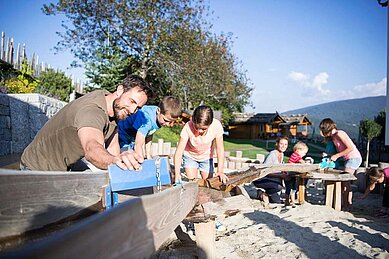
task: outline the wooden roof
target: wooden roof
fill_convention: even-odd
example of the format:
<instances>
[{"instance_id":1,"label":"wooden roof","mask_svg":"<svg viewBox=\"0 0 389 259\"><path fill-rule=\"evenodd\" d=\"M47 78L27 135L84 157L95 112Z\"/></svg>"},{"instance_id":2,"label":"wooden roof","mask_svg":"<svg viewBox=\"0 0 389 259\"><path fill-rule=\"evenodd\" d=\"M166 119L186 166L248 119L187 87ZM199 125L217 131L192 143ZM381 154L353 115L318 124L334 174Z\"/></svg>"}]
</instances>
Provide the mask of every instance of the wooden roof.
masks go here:
<instances>
[{"instance_id":1,"label":"wooden roof","mask_svg":"<svg viewBox=\"0 0 389 259\"><path fill-rule=\"evenodd\" d=\"M256 124L265 123L270 124L276 121L280 121L284 123L286 122L277 112L275 113L256 113L258 114L250 113L233 113L233 117L230 122L230 125L245 124Z\"/></svg>"},{"instance_id":2,"label":"wooden roof","mask_svg":"<svg viewBox=\"0 0 389 259\"><path fill-rule=\"evenodd\" d=\"M287 122L285 123L292 124L303 124L312 125L312 122L308 119L307 114L297 114L287 115L281 114L282 118Z\"/></svg>"},{"instance_id":3,"label":"wooden roof","mask_svg":"<svg viewBox=\"0 0 389 259\"><path fill-rule=\"evenodd\" d=\"M305 124L312 125L312 122L308 119L307 114L303 114L281 115L277 112L275 113L233 113L233 117L230 122L230 125L249 124L260 124L262 123L271 124L277 121L282 125Z\"/></svg>"}]
</instances>

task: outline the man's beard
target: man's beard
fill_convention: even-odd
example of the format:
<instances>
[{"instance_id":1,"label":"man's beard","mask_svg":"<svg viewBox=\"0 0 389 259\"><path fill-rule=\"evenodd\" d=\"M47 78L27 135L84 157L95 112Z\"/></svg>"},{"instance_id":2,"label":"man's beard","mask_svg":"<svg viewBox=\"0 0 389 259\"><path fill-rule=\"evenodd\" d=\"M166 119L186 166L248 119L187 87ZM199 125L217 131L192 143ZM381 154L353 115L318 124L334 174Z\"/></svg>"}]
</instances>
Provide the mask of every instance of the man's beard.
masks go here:
<instances>
[{"instance_id":1,"label":"man's beard","mask_svg":"<svg viewBox=\"0 0 389 259\"><path fill-rule=\"evenodd\" d=\"M127 116L125 116L121 115L121 112L122 108L119 104L119 98L116 98L113 103L113 105L114 117L115 121L123 120L127 118Z\"/></svg>"}]
</instances>

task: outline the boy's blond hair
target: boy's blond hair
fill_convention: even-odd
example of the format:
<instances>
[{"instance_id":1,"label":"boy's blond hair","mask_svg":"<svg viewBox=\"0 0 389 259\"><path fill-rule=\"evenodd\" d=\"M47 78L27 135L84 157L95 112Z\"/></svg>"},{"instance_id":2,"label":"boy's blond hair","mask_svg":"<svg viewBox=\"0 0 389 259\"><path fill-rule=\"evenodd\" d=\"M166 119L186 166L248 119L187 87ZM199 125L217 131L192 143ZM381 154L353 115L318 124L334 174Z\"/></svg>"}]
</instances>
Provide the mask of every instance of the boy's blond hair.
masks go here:
<instances>
[{"instance_id":1,"label":"boy's blond hair","mask_svg":"<svg viewBox=\"0 0 389 259\"><path fill-rule=\"evenodd\" d=\"M308 150L308 147L304 142L300 141L296 143L293 148L293 151L302 150Z\"/></svg>"}]
</instances>

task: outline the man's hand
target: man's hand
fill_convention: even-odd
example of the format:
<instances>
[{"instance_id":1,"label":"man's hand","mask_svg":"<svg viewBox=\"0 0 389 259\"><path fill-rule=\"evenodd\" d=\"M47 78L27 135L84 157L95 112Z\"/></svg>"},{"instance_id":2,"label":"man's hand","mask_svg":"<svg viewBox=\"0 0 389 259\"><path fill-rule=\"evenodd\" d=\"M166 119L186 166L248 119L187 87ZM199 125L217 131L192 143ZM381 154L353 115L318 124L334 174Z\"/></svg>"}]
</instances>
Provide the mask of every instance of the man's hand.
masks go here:
<instances>
[{"instance_id":1,"label":"man's hand","mask_svg":"<svg viewBox=\"0 0 389 259\"><path fill-rule=\"evenodd\" d=\"M144 160L144 158L138 154L133 150L129 150L122 152L117 158L116 156L113 162L122 169L125 170L139 170Z\"/></svg>"}]
</instances>

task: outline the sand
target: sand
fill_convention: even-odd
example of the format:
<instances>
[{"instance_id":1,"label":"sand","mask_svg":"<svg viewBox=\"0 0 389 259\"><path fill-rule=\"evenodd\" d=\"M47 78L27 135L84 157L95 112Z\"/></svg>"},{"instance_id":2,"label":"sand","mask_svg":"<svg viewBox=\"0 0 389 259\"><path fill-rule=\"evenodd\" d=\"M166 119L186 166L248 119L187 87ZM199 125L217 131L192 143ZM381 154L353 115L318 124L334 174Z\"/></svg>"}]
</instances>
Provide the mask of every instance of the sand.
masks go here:
<instances>
[{"instance_id":1,"label":"sand","mask_svg":"<svg viewBox=\"0 0 389 259\"><path fill-rule=\"evenodd\" d=\"M389 258L389 218L382 218L374 216L381 209L382 196L378 194L370 194L366 200L357 199L363 194L354 192L354 202L352 212L337 211L323 205L324 199L322 187L317 182L309 184L307 191L307 202L294 208L279 205L272 209L265 209L262 203L255 199L248 199L252 208L244 208L234 216L218 216L217 220L226 226L226 231L217 232L216 243L216 258L354 258ZM181 241L174 236L167 242L160 249L152 258L196 258L195 236L189 231L190 241ZM245 188L251 197L255 197L255 188L251 185L246 185Z\"/></svg>"}]
</instances>

